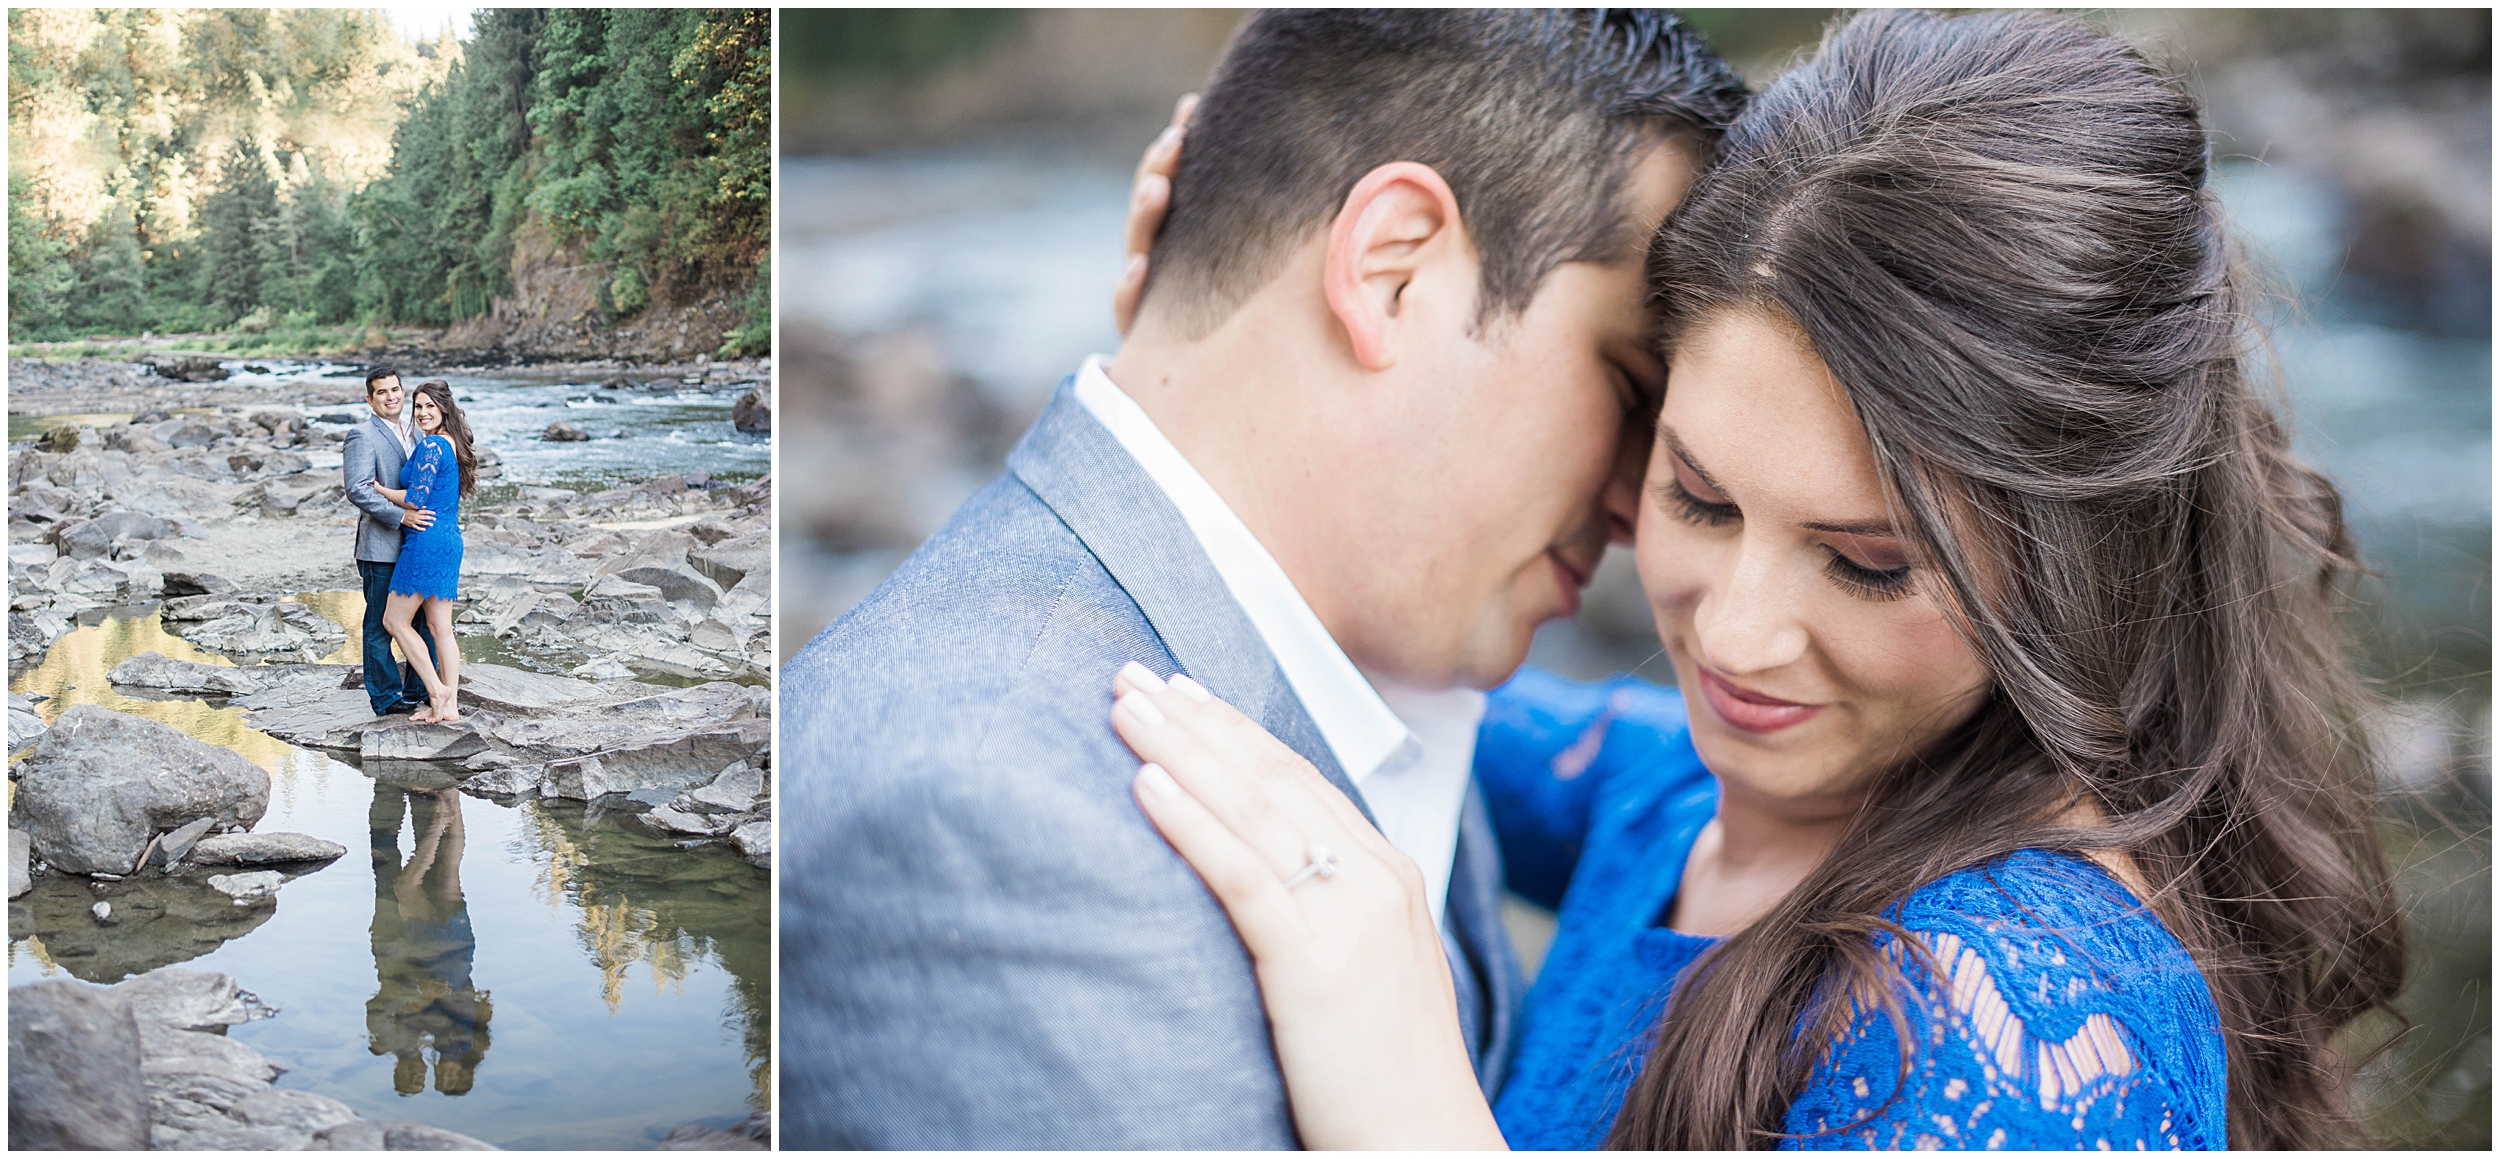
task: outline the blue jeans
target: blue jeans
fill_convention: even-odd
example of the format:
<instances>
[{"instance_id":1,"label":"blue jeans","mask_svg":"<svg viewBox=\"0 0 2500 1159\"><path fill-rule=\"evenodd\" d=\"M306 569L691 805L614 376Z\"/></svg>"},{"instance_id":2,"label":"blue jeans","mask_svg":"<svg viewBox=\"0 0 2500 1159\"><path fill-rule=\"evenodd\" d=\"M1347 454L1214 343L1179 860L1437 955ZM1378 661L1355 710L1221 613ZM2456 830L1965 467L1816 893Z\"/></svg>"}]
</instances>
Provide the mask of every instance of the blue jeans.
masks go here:
<instances>
[{"instance_id":1,"label":"blue jeans","mask_svg":"<svg viewBox=\"0 0 2500 1159\"><path fill-rule=\"evenodd\" d=\"M376 716L387 713L400 703L417 704L426 701L425 684L412 665L405 662L392 664L392 639L384 626L383 615L394 570L393 563L357 560L365 601L362 650L366 691ZM416 632L425 642L430 656L435 646L422 614L413 621Z\"/></svg>"}]
</instances>

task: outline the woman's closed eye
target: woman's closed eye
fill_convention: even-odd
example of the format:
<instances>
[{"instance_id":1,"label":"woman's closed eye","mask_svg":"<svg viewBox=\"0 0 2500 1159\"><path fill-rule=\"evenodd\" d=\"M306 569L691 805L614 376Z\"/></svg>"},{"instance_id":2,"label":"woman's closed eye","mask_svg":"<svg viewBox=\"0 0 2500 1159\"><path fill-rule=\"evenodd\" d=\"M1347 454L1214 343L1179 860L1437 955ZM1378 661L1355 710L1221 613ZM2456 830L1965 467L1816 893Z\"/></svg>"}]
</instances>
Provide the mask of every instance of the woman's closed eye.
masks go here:
<instances>
[{"instance_id":1,"label":"woman's closed eye","mask_svg":"<svg viewBox=\"0 0 2500 1159\"><path fill-rule=\"evenodd\" d=\"M1862 599L1881 602L1894 600L1908 594L1911 587L1913 566L1894 537L1849 535L1823 545L1830 558L1825 567L1826 574L1847 592Z\"/></svg>"},{"instance_id":2,"label":"woman's closed eye","mask_svg":"<svg viewBox=\"0 0 2500 1159\"><path fill-rule=\"evenodd\" d=\"M1673 474L1655 489L1661 502L1687 522L1700 527L1723 527L1738 521L1743 517L1738 507L1687 460L1679 447L1669 446L1673 464Z\"/></svg>"},{"instance_id":3,"label":"woman's closed eye","mask_svg":"<svg viewBox=\"0 0 2500 1159\"><path fill-rule=\"evenodd\" d=\"M1906 563L1894 568L1880 569L1869 567L1854 560L1836 548L1825 547L1830 557L1825 569L1827 575L1847 592L1862 599L1884 602L1898 599L1910 593L1912 567Z\"/></svg>"}]
</instances>

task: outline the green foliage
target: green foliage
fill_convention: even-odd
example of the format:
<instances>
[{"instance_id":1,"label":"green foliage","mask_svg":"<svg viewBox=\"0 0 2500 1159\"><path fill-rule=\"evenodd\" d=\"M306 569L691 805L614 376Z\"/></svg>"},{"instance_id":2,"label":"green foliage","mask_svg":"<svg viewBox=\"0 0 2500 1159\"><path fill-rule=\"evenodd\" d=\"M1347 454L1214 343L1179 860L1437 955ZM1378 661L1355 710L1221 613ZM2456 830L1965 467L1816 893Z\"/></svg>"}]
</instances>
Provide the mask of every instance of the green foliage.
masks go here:
<instances>
[{"instance_id":1,"label":"green foliage","mask_svg":"<svg viewBox=\"0 0 2500 1159\"><path fill-rule=\"evenodd\" d=\"M52 232L49 223L27 212L26 180L13 168L9 177L9 324L11 341L47 341L65 322L75 275L65 258L71 246Z\"/></svg>"},{"instance_id":2,"label":"green foliage","mask_svg":"<svg viewBox=\"0 0 2500 1159\"><path fill-rule=\"evenodd\" d=\"M515 255L587 268L604 306L619 315L762 284L756 271L770 243L771 21L763 9L476 9L471 39L405 45L376 10L10 10L11 157L10 230L11 338L21 342L85 334L216 331L249 322L254 346L286 337L354 345L342 323L444 325L482 313L512 292ZM750 341L769 347L769 316Z\"/></svg>"},{"instance_id":3,"label":"green foliage","mask_svg":"<svg viewBox=\"0 0 2500 1159\"><path fill-rule=\"evenodd\" d=\"M756 277L742 301L743 317L742 325L725 336L723 344L717 354L721 357L747 357L771 353L772 295L770 260L768 256L759 266Z\"/></svg>"}]
</instances>

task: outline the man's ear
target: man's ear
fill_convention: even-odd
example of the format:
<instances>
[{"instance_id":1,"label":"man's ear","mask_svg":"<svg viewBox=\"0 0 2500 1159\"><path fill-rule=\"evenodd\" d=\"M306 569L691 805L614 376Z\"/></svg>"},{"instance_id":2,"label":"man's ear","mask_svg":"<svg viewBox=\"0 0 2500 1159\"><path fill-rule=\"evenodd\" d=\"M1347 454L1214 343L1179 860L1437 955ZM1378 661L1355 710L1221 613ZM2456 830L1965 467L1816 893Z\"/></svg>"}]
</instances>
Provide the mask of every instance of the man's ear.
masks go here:
<instances>
[{"instance_id":1,"label":"man's ear","mask_svg":"<svg viewBox=\"0 0 2500 1159\"><path fill-rule=\"evenodd\" d=\"M1469 254L1453 193L1438 172L1417 162L1394 162L1368 172L1355 184L1331 226L1323 267L1323 290L1330 310L1345 329L1356 361L1368 370L1384 370L1396 362L1407 292L1422 270Z\"/></svg>"}]
</instances>

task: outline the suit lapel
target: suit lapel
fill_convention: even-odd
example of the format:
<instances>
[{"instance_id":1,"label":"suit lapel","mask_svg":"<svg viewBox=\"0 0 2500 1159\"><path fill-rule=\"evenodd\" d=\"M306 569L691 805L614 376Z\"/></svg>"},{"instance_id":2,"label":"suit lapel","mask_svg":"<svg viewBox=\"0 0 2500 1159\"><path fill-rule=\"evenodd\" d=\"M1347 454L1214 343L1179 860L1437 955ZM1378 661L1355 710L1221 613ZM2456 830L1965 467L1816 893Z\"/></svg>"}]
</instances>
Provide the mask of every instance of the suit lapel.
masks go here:
<instances>
[{"instance_id":1,"label":"suit lapel","mask_svg":"<svg viewBox=\"0 0 2500 1159\"><path fill-rule=\"evenodd\" d=\"M1008 468L1057 513L1136 603L1183 671L1265 728L1314 765L1377 824L1357 787L1353 785L1285 678L1268 647L1239 606L1176 507L1119 442L1075 398L1072 378L1063 381L1049 404L1009 457Z\"/></svg>"}]
</instances>

